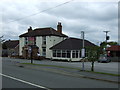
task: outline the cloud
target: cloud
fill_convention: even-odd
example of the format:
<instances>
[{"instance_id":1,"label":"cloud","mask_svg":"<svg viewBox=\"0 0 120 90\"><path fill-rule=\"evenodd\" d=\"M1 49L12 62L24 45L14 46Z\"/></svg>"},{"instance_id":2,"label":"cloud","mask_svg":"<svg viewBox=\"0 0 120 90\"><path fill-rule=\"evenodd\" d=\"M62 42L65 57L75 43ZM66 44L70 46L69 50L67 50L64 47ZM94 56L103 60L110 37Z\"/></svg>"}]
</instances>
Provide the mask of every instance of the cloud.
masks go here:
<instances>
[{"instance_id":1,"label":"cloud","mask_svg":"<svg viewBox=\"0 0 120 90\"><path fill-rule=\"evenodd\" d=\"M0 35L5 35L6 40L7 38L16 39L20 38L18 36L23 33L26 32L29 26L32 26L34 29L39 27L43 28L44 27L52 27L56 29L57 23L57 22L61 21L62 22L63 30L64 33L71 37L75 37L80 38L81 36L81 31L85 31L85 38L96 44L97 42L101 42L105 40L105 33L102 31L108 30L110 31L109 36L110 34L111 40L116 41L118 40L118 4L115 2L87 2L71 1L71 2L47 11L43 12L40 11L42 11L52 7L54 7L66 1L62 0L64 1L50 1L30 0L23 0L25 1L19 0L15 0L14 2L11 0L2 0L0 4L0 8L1 6L2 10L0 10L0 17L2 14L2 20L0 23L2 22L4 30L0 31Z\"/></svg>"}]
</instances>

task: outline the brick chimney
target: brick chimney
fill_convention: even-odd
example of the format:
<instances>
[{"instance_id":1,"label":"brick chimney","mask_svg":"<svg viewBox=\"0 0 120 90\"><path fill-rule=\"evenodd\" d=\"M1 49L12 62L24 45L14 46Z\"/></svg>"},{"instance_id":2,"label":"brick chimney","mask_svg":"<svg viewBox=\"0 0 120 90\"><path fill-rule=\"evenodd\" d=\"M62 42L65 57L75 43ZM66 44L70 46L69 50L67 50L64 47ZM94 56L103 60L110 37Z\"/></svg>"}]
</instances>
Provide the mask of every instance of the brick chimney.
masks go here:
<instances>
[{"instance_id":1,"label":"brick chimney","mask_svg":"<svg viewBox=\"0 0 120 90\"><path fill-rule=\"evenodd\" d=\"M62 33L62 27L61 22L58 22L57 28L57 32Z\"/></svg>"},{"instance_id":2,"label":"brick chimney","mask_svg":"<svg viewBox=\"0 0 120 90\"><path fill-rule=\"evenodd\" d=\"M32 27L31 26L28 28L28 32L32 31Z\"/></svg>"}]
</instances>

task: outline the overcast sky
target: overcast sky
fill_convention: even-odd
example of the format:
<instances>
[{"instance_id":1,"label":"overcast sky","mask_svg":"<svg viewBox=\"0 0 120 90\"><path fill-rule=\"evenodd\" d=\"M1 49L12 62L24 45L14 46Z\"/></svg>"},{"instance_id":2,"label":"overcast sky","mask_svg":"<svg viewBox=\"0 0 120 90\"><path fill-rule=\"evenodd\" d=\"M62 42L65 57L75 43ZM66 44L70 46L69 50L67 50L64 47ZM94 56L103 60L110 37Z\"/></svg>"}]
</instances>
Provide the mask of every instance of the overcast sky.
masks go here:
<instances>
[{"instance_id":1,"label":"overcast sky","mask_svg":"<svg viewBox=\"0 0 120 90\"><path fill-rule=\"evenodd\" d=\"M85 31L85 39L86 39L96 44L98 44L103 41L105 40L105 33L102 31L111 31L107 34L110 36L110 40L108 41L118 41L118 1L116 0L102 0L98 0L98 2L95 2L95 0L92 0L92 2L89 2L84 0L84 2L81 0L56 0L57 1L51 0L5 0L1 0L0 5L1 10L0 11L0 17L2 17L0 21L0 26L2 26L2 28L0 32L0 36L3 35L5 39L19 39L19 35L24 33L27 32L28 27L32 25L33 29L38 28L51 27L55 29L56 29L57 23L60 22L62 23L63 29L63 33L71 37L81 38L81 31ZM69 1L71 2L62 5L61 4L66 2ZM61 5L60 6L56 7L57 5ZM46 11L42 11L45 10L47 10ZM48 8L53 8L51 9ZM50 9L48 10L45 9Z\"/></svg>"}]
</instances>

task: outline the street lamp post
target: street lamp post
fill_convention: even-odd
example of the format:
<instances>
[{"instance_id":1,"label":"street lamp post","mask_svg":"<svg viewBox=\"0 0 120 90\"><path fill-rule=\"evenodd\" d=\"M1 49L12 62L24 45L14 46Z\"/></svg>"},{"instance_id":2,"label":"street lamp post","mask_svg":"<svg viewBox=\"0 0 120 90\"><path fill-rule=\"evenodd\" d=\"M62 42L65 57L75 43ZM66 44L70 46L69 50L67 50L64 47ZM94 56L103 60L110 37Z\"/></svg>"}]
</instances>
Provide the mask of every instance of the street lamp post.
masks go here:
<instances>
[{"instance_id":1,"label":"street lamp post","mask_svg":"<svg viewBox=\"0 0 120 90\"><path fill-rule=\"evenodd\" d=\"M81 31L83 42L83 47L81 52L82 60L83 58L82 65L82 71L84 71L84 60L85 54L84 41L84 31Z\"/></svg>"}]
</instances>

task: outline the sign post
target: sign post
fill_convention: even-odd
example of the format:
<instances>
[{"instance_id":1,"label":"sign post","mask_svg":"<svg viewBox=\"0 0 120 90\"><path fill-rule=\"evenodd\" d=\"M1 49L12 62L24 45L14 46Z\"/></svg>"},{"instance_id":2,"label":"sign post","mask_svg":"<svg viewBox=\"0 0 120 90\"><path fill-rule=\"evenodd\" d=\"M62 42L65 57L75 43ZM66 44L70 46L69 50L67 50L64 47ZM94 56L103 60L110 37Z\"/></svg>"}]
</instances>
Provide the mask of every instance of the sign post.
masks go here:
<instances>
[{"instance_id":1,"label":"sign post","mask_svg":"<svg viewBox=\"0 0 120 90\"><path fill-rule=\"evenodd\" d=\"M33 63L32 54L32 45L31 44L29 50L31 61L31 65Z\"/></svg>"}]
</instances>

